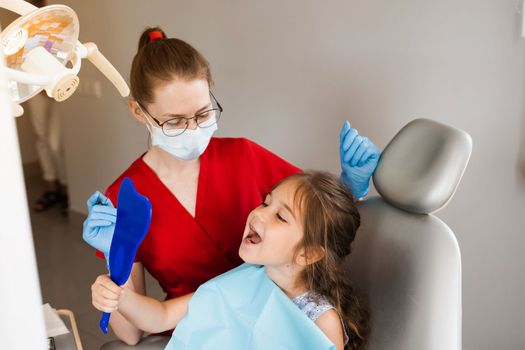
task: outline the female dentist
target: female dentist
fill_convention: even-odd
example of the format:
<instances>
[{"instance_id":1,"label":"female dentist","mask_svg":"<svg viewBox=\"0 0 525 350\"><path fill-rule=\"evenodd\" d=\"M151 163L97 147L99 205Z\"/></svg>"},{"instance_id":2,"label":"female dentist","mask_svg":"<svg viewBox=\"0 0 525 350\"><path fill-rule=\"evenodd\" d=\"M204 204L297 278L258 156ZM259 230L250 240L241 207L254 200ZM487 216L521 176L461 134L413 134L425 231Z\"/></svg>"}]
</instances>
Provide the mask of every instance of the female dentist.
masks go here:
<instances>
[{"instance_id":1,"label":"female dentist","mask_svg":"<svg viewBox=\"0 0 525 350\"><path fill-rule=\"evenodd\" d=\"M132 97L129 101L129 107L134 117L149 129L152 147L134 162L107 190L105 196L97 192L88 201L89 214L84 223L83 234L84 240L107 256L116 220L116 210L111 203L116 203L120 184L125 177L131 178L138 192L150 199L153 213L149 231L139 249L131 272L130 285L136 292L146 294L144 268L158 281L168 299L192 293L204 282L241 264L238 251L248 213L262 202L272 186L288 176L301 170L253 142L243 138L212 138L223 109L210 90L212 80L209 65L205 58L186 42L173 38L168 38L160 28L150 28L143 33L139 41L139 49L133 60L130 79ZM379 152L376 146L345 122L340 135L341 178L357 198L363 198L368 194L369 181L379 159ZM131 346L139 342L144 332L132 326L118 311L112 313L110 324L117 337ZM104 285L105 275L100 275L92 286L92 303L98 310L106 311L100 296L112 292Z\"/></svg>"}]
</instances>

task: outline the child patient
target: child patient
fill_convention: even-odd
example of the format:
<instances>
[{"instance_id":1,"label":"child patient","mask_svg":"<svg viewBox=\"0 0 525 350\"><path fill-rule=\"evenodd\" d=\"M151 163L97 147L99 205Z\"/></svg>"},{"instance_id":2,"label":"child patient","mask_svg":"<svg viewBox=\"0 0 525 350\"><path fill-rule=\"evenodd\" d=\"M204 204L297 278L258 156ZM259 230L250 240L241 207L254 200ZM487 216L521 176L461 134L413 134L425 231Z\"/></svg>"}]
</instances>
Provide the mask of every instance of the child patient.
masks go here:
<instances>
[{"instance_id":1,"label":"child patient","mask_svg":"<svg viewBox=\"0 0 525 350\"><path fill-rule=\"evenodd\" d=\"M314 322L338 350L363 348L368 334L368 313L343 275L340 269L343 260L350 252L350 247L360 223L360 217L350 192L336 177L324 172L305 172L288 177L272 189L263 202L249 214L239 252L240 257L248 264L263 265L267 275L310 320ZM119 288L107 275L99 277L92 288L94 306L99 310L107 312L118 310L135 326L147 332L157 333L174 328L186 316L191 295L160 302L153 298L136 293L127 288L132 279ZM202 285L200 289L216 279L214 279Z\"/></svg>"}]
</instances>

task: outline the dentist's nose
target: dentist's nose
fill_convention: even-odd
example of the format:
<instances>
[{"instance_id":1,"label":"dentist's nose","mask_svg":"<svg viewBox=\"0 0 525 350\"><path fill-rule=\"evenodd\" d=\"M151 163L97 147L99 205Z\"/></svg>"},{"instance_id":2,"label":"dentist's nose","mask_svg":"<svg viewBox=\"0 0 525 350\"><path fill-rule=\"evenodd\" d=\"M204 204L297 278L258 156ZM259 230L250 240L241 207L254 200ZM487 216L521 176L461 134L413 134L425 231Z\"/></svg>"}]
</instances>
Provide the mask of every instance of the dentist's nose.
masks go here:
<instances>
[{"instance_id":1,"label":"dentist's nose","mask_svg":"<svg viewBox=\"0 0 525 350\"><path fill-rule=\"evenodd\" d=\"M198 126L196 121L196 117L193 118L188 120L187 121L187 129L195 130L197 127Z\"/></svg>"}]
</instances>

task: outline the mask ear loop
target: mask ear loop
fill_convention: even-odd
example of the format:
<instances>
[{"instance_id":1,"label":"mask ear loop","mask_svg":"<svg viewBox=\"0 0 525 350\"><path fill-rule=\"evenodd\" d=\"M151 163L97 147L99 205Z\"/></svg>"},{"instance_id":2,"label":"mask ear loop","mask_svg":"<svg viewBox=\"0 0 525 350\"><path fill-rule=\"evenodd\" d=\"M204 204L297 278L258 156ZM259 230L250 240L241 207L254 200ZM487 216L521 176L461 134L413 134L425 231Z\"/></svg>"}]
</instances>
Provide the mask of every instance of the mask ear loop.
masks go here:
<instances>
[{"instance_id":1,"label":"mask ear loop","mask_svg":"<svg viewBox=\"0 0 525 350\"><path fill-rule=\"evenodd\" d=\"M145 113L140 104L137 100L136 102L138 107L142 113L146 121L146 127L148 130L148 135L147 146L149 150L152 146L153 147L152 143L153 127L152 123L149 119L149 115L146 113Z\"/></svg>"}]
</instances>

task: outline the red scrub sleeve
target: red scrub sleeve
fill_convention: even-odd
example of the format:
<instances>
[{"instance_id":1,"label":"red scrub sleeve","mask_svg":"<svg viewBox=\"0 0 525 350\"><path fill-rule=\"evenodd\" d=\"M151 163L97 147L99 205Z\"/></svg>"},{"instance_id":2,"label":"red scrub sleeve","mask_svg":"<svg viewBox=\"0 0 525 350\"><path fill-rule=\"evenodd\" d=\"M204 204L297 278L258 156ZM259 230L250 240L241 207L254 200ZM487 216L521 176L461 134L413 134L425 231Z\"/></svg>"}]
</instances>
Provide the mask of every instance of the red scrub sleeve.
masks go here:
<instances>
[{"instance_id":1,"label":"red scrub sleeve","mask_svg":"<svg viewBox=\"0 0 525 350\"><path fill-rule=\"evenodd\" d=\"M272 187L287 177L294 174L302 172L302 170L257 144L249 140L245 139L246 145L247 155L250 161L254 178L255 178L262 198L266 196Z\"/></svg>"}]
</instances>

